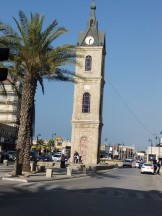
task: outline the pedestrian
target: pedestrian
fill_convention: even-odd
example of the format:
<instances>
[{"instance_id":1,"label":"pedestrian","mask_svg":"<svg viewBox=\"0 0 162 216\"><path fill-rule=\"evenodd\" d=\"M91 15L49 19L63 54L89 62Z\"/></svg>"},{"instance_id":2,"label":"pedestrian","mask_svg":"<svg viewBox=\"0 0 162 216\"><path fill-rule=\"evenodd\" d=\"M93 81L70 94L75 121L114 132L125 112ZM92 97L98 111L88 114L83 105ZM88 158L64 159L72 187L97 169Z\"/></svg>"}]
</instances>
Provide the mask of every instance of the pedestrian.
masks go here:
<instances>
[{"instance_id":1,"label":"pedestrian","mask_svg":"<svg viewBox=\"0 0 162 216\"><path fill-rule=\"evenodd\" d=\"M77 156L79 155L77 151L76 150L73 156L73 159L74 163L77 163Z\"/></svg>"},{"instance_id":2,"label":"pedestrian","mask_svg":"<svg viewBox=\"0 0 162 216\"><path fill-rule=\"evenodd\" d=\"M160 172L161 162L160 159L157 163L157 174L161 175L160 174Z\"/></svg>"},{"instance_id":3,"label":"pedestrian","mask_svg":"<svg viewBox=\"0 0 162 216\"><path fill-rule=\"evenodd\" d=\"M80 163L80 158L79 153L76 158L77 159L77 163Z\"/></svg>"},{"instance_id":4,"label":"pedestrian","mask_svg":"<svg viewBox=\"0 0 162 216\"><path fill-rule=\"evenodd\" d=\"M153 160L154 172L154 174L158 174L156 173L157 167L157 161L155 160Z\"/></svg>"},{"instance_id":5,"label":"pedestrian","mask_svg":"<svg viewBox=\"0 0 162 216\"><path fill-rule=\"evenodd\" d=\"M65 155L63 154L61 155L60 168L66 168L65 163Z\"/></svg>"}]
</instances>

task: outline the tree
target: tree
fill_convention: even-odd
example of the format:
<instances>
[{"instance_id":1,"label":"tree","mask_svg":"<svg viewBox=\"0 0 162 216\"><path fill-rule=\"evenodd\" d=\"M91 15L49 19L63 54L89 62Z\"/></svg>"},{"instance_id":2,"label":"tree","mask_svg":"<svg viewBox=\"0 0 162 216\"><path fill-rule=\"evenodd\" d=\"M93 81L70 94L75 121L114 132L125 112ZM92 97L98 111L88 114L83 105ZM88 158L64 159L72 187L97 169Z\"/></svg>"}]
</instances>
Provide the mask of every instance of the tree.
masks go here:
<instances>
[{"instance_id":1,"label":"tree","mask_svg":"<svg viewBox=\"0 0 162 216\"><path fill-rule=\"evenodd\" d=\"M64 68L67 65L73 65L77 64L76 60L76 56L81 57L81 55L76 55L76 46L67 44L60 46L53 46L56 39L61 35L67 32L67 29L63 27L57 27L58 23L55 19L47 28L43 29L44 19L45 17L37 13L35 14L31 14L29 20L21 10L19 13L19 21L14 18L17 28L17 32L10 26L0 21L0 47L8 47L10 50L10 54L9 58L10 64L10 70L12 74L17 78L21 77L22 81L21 109L20 114L20 122L18 134L17 155L17 159L15 169L15 175L21 175L23 171L30 172L30 149L32 133L32 124L34 109L34 99L37 87L37 83L39 82L42 88L44 94L44 90L43 79L47 79L55 81L64 81L75 82L75 78L80 76L71 71Z\"/></svg>"},{"instance_id":2,"label":"tree","mask_svg":"<svg viewBox=\"0 0 162 216\"><path fill-rule=\"evenodd\" d=\"M51 140L49 140L47 144L50 150L54 151L55 149L55 142L52 138Z\"/></svg>"},{"instance_id":3,"label":"tree","mask_svg":"<svg viewBox=\"0 0 162 216\"><path fill-rule=\"evenodd\" d=\"M44 140L42 139L37 139L37 145L36 143L37 148L36 148L39 153L39 155L42 151L43 146L44 144Z\"/></svg>"}]
</instances>

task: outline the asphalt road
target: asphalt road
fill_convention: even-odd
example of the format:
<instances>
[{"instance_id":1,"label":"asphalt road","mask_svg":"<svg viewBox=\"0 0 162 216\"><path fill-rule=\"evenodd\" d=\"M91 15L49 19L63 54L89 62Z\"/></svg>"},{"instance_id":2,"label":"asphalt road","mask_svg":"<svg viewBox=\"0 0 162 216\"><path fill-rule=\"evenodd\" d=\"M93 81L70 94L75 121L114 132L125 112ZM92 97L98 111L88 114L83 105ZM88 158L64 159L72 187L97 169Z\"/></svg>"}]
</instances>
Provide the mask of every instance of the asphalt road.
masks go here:
<instances>
[{"instance_id":1,"label":"asphalt road","mask_svg":"<svg viewBox=\"0 0 162 216\"><path fill-rule=\"evenodd\" d=\"M139 169L133 168L122 168L112 171L98 174L98 175L76 179L47 182L36 182L28 183L12 182L0 181L0 215L9 216L16 216L20 214L24 216L33 216L37 215L42 216L46 215L47 216L55 215L60 216L64 215L69 216L78 216L89 215L98 216L102 215L125 216L162 216L162 177L157 175L144 174L140 174Z\"/></svg>"}]
</instances>

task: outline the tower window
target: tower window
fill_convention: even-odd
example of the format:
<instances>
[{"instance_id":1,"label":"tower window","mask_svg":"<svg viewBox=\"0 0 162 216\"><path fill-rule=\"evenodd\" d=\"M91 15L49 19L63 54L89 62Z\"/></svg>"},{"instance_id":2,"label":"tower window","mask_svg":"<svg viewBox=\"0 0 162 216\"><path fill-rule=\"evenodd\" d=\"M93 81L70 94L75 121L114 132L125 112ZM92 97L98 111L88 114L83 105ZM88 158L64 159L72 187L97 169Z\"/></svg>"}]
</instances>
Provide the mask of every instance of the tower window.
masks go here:
<instances>
[{"instance_id":1,"label":"tower window","mask_svg":"<svg viewBox=\"0 0 162 216\"><path fill-rule=\"evenodd\" d=\"M92 27L94 23L92 18L90 21L90 27Z\"/></svg>"},{"instance_id":2,"label":"tower window","mask_svg":"<svg viewBox=\"0 0 162 216\"><path fill-rule=\"evenodd\" d=\"M91 71L92 65L92 58L89 54L87 57L86 55L85 62L85 71Z\"/></svg>"},{"instance_id":3,"label":"tower window","mask_svg":"<svg viewBox=\"0 0 162 216\"><path fill-rule=\"evenodd\" d=\"M88 93L84 93L83 95L82 108L82 112L85 113L90 113L90 94Z\"/></svg>"}]
</instances>

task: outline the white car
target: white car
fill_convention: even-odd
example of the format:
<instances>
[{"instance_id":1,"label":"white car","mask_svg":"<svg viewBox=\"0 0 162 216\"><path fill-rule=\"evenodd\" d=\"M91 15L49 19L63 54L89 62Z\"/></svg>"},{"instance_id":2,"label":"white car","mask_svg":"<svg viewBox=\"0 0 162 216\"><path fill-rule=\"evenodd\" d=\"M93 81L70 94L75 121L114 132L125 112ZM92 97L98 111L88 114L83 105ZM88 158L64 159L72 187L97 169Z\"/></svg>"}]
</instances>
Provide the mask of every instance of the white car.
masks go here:
<instances>
[{"instance_id":1,"label":"white car","mask_svg":"<svg viewBox=\"0 0 162 216\"><path fill-rule=\"evenodd\" d=\"M144 163L141 168L141 172L142 174L145 173L152 173L153 175L154 171L154 165L149 163Z\"/></svg>"},{"instance_id":2,"label":"white car","mask_svg":"<svg viewBox=\"0 0 162 216\"><path fill-rule=\"evenodd\" d=\"M61 160L61 154L53 154L52 156L52 160L58 162L62 161Z\"/></svg>"},{"instance_id":3,"label":"white car","mask_svg":"<svg viewBox=\"0 0 162 216\"><path fill-rule=\"evenodd\" d=\"M137 161L136 162L135 167L138 168L139 168L139 163L141 162Z\"/></svg>"}]
</instances>

